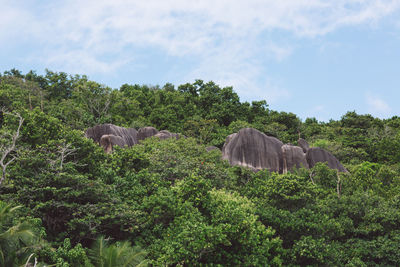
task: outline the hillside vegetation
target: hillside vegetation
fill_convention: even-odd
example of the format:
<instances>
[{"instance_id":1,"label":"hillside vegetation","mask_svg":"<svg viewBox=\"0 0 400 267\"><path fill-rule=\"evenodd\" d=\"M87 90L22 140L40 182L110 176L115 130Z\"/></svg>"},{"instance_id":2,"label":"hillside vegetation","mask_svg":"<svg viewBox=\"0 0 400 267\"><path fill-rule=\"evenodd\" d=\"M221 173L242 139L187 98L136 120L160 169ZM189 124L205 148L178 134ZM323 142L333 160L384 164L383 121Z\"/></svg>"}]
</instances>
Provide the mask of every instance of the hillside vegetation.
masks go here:
<instances>
[{"instance_id":1,"label":"hillside vegetation","mask_svg":"<svg viewBox=\"0 0 400 267\"><path fill-rule=\"evenodd\" d=\"M270 110L266 101L242 102L231 87L222 88L212 82L197 81L192 84L155 86L125 84L115 90L83 77L48 71L43 76L31 71L25 75L14 69L0 75L0 158L2 173L0 184L0 266L32 266L36 265L71 266L367 266L400 266L400 117L383 120L349 111L339 121L319 122L312 117L302 121L295 114ZM314 147L322 147L336 156L349 172L340 173L319 162L313 169L300 169L284 174L271 173L265 170L257 172L238 166L233 167L222 160L220 150L205 151L207 146L222 147L227 136L250 126L285 143L296 144L300 135ZM147 126L182 134L189 138L160 140L149 138L129 148L115 147L112 153L106 154L100 146L84 136L85 129L103 123L110 123L120 126L137 128Z\"/></svg>"}]
</instances>

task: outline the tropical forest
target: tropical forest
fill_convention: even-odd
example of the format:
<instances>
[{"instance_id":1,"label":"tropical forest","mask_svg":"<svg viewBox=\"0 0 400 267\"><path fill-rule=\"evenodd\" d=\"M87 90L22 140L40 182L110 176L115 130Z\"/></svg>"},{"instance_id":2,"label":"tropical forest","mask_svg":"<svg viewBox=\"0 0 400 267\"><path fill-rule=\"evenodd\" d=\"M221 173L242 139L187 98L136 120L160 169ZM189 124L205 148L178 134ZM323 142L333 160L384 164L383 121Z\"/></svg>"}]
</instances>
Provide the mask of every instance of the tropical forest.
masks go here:
<instances>
[{"instance_id":1,"label":"tropical forest","mask_svg":"<svg viewBox=\"0 0 400 267\"><path fill-rule=\"evenodd\" d=\"M382 119L348 110L339 120L319 121L314 118L300 119L295 113L271 110L267 99L249 102L242 101L232 87L223 87L211 81L196 80L192 83L156 85L128 84L115 88L90 80L87 76L47 70L42 74L11 69L0 75L0 252L0 266L54 266L58 267L93 266L111 267L126 266L400 266L400 116Z\"/></svg>"}]
</instances>

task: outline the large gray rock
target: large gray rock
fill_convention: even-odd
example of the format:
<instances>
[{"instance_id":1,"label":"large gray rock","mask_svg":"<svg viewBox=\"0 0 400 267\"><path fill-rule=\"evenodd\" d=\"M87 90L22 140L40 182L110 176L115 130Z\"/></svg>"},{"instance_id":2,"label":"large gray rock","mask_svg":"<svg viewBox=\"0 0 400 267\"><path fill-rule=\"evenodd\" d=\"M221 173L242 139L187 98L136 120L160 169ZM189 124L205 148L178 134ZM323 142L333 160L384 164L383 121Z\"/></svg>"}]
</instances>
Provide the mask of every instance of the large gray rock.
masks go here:
<instances>
[{"instance_id":1,"label":"large gray rock","mask_svg":"<svg viewBox=\"0 0 400 267\"><path fill-rule=\"evenodd\" d=\"M317 147L309 148L306 154L306 158L310 168L314 167L318 162L326 162L330 168L339 170L341 172L348 172L339 161L338 159L329 152L321 148Z\"/></svg>"},{"instance_id":2,"label":"large gray rock","mask_svg":"<svg viewBox=\"0 0 400 267\"><path fill-rule=\"evenodd\" d=\"M283 168L282 157L282 152L281 148L283 144L281 141L276 138L268 136L261 132L252 128L245 128L240 130L237 134L233 134L227 137L222 150L222 158L228 160L231 165L236 165L248 167L255 170L267 169L272 172L282 172Z\"/></svg>"},{"instance_id":3,"label":"large gray rock","mask_svg":"<svg viewBox=\"0 0 400 267\"><path fill-rule=\"evenodd\" d=\"M155 135L160 132L155 128L153 127L143 127L138 130L137 138L139 142L140 141L143 140L149 137L151 137Z\"/></svg>"},{"instance_id":4,"label":"large gray rock","mask_svg":"<svg viewBox=\"0 0 400 267\"><path fill-rule=\"evenodd\" d=\"M113 149L113 145L114 147L116 145L121 147L128 146L128 145L122 137L113 135L103 135L100 140L100 144L103 148L106 153L111 153Z\"/></svg>"},{"instance_id":5,"label":"large gray rock","mask_svg":"<svg viewBox=\"0 0 400 267\"><path fill-rule=\"evenodd\" d=\"M309 145L307 141L302 138L299 138L298 140L298 144L302 149L305 154L308 150L309 148Z\"/></svg>"},{"instance_id":6,"label":"large gray rock","mask_svg":"<svg viewBox=\"0 0 400 267\"><path fill-rule=\"evenodd\" d=\"M136 129L132 128L127 128L121 127L111 124L101 124L87 129L85 133L85 137L93 139L95 142L99 143L103 135L112 135L121 137L124 141L127 146L132 146L138 143L137 137L137 133Z\"/></svg>"},{"instance_id":7,"label":"large gray rock","mask_svg":"<svg viewBox=\"0 0 400 267\"><path fill-rule=\"evenodd\" d=\"M282 152L283 164L283 173L286 173L294 168L299 168L303 167L306 168L310 168L306 159L306 155L301 147L286 144L281 147Z\"/></svg>"}]
</instances>

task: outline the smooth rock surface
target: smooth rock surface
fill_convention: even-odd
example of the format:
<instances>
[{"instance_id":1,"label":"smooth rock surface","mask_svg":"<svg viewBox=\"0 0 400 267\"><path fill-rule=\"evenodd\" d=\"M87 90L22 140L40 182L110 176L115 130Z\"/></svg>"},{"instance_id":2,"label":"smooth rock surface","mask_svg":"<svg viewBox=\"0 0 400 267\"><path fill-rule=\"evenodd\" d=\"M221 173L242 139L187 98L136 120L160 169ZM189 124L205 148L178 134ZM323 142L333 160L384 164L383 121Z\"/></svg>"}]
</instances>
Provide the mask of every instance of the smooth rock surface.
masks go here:
<instances>
[{"instance_id":1,"label":"smooth rock surface","mask_svg":"<svg viewBox=\"0 0 400 267\"><path fill-rule=\"evenodd\" d=\"M103 135L100 140L100 144L103 148L106 153L111 153L113 149L113 146L117 145L121 147L128 146L128 145L122 137L113 135Z\"/></svg>"},{"instance_id":2,"label":"smooth rock surface","mask_svg":"<svg viewBox=\"0 0 400 267\"><path fill-rule=\"evenodd\" d=\"M132 146L138 143L137 137L137 133L136 129L132 128L127 128L121 127L111 124L101 124L87 129L85 133L85 137L93 139L95 142L99 143L102 136L105 135L112 135L121 137L124 141L126 145L131 146Z\"/></svg>"},{"instance_id":3,"label":"smooth rock surface","mask_svg":"<svg viewBox=\"0 0 400 267\"><path fill-rule=\"evenodd\" d=\"M286 144L281 147L282 152L283 164L283 173L286 173L294 168L299 168L303 167L305 168L309 168L308 161L307 163L306 155L301 147L287 144Z\"/></svg>"},{"instance_id":4,"label":"smooth rock surface","mask_svg":"<svg viewBox=\"0 0 400 267\"><path fill-rule=\"evenodd\" d=\"M137 137L138 141L140 141L152 136L153 136L160 132L156 128L152 127L143 127L138 130Z\"/></svg>"},{"instance_id":5,"label":"smooth rock surface","mask_svg":"<svg viewBox=\"0 0 400 267\"><path fill-rule=\"evenodd\" d=\"M303 138L299 138L298 141L299 148L300 146L305 154L308 151L309 147L309 146L308 142L304 139Z\"/></svg>"},{"instance_id":6,"label":"smooth rock surface","mask_svg":"<svg viewBox=\"0 0 400 267\"><path fill-rule=\"evenodd\" d=\"M282 172L283 168L282 156L282 152L281 148L283 144L281 141L274 137L268 136L258 130L251 128L245 128L240 130L237 134L233 134L228 136L222 150L222 158L228 160L231 165L236 165L248 167L256 170L267 169L272 172Z\"/></svg>"},{"instance_id":7,"label":"smooth rock surface","mask_svg":"<svg viewBox=\"0 0 400 267\"><path fill-rule=\"evenodd\" d=\"M330 168L339 170L341 172L348 172L339 161L338 159L329 152L321 148L317 147L313 147L308 150L306 154L306 158L310 168L314 167L318 162L327 162L327 163Z\"/></svg>"}]
</instances>

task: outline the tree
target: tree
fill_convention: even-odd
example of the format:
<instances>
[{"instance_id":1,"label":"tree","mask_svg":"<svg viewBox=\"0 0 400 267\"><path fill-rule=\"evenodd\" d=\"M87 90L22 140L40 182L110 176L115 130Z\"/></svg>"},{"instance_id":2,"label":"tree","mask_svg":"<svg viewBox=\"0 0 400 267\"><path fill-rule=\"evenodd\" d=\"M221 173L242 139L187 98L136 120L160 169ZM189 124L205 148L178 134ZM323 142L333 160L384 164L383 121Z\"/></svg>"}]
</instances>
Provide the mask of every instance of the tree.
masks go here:
<instances>
[{"instance_id":1,"label":"tree","mask_svg":"<svg viewBox=\"0 0 400 267\"><path fill-rule=\"evenodd\" d=\"M81 79L78 82L76 87L72 93L73 98L81 105L84 107L87 112L92 115L94 119L93 123L101 123L105 120L109 119L109 113L110 105L112 101L111 96L111 88L101 85L95 82Z\"/></svg>"},{"instance_id":2,"label":"tree","mask_svg":"<svg viewBox=\"0 0 400 267\"><path fill-rule=\"evenodd\" d=\"M184 134L189 137L193 137L198 139L202 144L210 144L214 138L215 139L216 139L218 131L220 127L215 119L210 120L206 120L197 118L195 118L191 120L187 120L184 125Z\"/></svg>"},{"instance_id":3,"label":"tree","mask_svg":"<svg viewBox=\"0 0 400 267\"><path fill-rule=\"evenodd\" d=\"M11 139L0 145L0 151L1 155L0 160L0 165L2 169L2 175L0 179L0 186L1 186L6 177L7 172L7 168L14 160L15 162L16 156L12 153L15 153L16 149L16 143L18 139L20 134L20 130L24 120L19 113L12 113L8 112L3 108L1 112L1 113L15 117L18 119L18 126L14 133L12 135L8 132L7 132L1 136L1 139Z\"/></svg>"},{"instance_id":4,"label":"tree","mask_svg":"<svg viewBox=\"0 0 400 267\"><path fill-rule=\"evenodd\" d=\"M47 69L46 70L46 74L44 78L45 78L46 83L44 84L45 88L44 89L48 92L48 96L52 99L54 99L58 101L62 99L65 99L70 98L73 90L75 80L79 78L79 76L75 77L75 78L68 74L64 72L54 72Z\"/></svg>"},{"instance_id":5,"label":"tree","mask_svg":"<svg viewBox=\"0 0 400 267\"><path fill-rule=\"evenodd\" d=\"M74 246L72 246L69 238L65 238L61 245L56 249L49 246L46 246L41 249L39 253L41 260L47 263L54 264L49 266L66 267L94 267L90 262L85 249L84 249L80 243L79 243ZM47 265L42 266L46 267Z\"/></svg>"}]
</instances>

